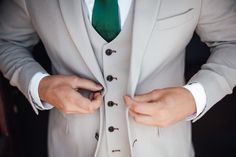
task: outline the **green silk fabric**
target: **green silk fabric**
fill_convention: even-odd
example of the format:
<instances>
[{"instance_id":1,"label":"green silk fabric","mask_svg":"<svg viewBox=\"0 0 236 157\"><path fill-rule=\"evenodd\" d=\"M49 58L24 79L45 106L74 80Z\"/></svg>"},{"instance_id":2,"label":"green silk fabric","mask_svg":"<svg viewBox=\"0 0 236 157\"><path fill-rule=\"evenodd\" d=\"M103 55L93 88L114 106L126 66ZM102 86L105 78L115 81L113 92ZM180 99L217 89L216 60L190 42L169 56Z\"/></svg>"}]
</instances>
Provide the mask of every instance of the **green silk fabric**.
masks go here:
<instances>
[{"instance_id":1,"label":"green silk fabric","mask_svg":"<svg viewBox=\"0 0 236 157\"><path fill-rule=\"evenodd\" d=\"M119 13L119 9L117 0L95 0L92 16L92 24L95 30L108 42L112 41L120 32L121 31L120 24Z\"/></svg>"}]
</instances>

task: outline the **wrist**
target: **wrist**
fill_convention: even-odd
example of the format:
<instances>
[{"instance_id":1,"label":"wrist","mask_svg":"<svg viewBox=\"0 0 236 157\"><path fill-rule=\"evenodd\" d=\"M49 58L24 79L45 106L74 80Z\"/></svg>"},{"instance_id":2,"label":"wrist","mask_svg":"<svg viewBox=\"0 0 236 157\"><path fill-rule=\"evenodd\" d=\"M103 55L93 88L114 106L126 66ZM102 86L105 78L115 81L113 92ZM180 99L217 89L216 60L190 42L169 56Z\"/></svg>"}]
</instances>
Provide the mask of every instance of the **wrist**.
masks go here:
<instances>
[{"instance_id":1,"label":"wrist","mask_svg":"<svg viewBox=\"0 0 236 157\"><path fill-rule=\"evenodd\" d=\"M44 77L40 80L38 87L38 92L40 100L45 101L46 101L47 89L49 86L50 81L49 83L50 76L48 75Z\"/></svg>"}]
</instances>

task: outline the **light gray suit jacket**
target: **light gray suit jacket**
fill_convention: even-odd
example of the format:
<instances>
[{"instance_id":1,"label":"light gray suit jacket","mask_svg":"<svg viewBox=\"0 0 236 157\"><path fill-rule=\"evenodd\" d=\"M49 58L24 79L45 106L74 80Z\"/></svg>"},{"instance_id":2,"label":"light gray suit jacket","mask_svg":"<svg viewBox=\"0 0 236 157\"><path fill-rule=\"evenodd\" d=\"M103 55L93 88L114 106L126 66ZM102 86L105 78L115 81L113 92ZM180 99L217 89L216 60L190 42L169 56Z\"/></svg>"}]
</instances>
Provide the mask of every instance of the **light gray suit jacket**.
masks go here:
<instances>
[{"instance_id":1,"label":"light gray suit jacket","mask_svg":"<svg viewBox=\"0 0 236 157\"><path fill-rule=\"evenodd\" d=\"M206 44L210 47L212 53L206 64L203 65L200 71L193 76L189 83L194 82L198 82L202 84L206 92L207 98L207 106L198 118L205 114L215 103L231 92L236 83L236 1L232 0L178 0L135 0L131 60L129 78L127 93L132 96L149 91L155 88L159 88L173 86L179 86L184 84L184 68L185 48L192 36L195 30ZM82 20L81 15L80 0L5 0L3 6L0 10L0 67L5 77L9 78L12 85L17 86L29 99L28 88L30 80L35 73L45 71L33 58L30 52L32 46L36 44L40 38L43 42L50 58L52 62L55 73L64 74L74 74L94 80L100 83L105 87L105 81L94 55ZM188 144L191 143L190 126L189 122L181 122L168 128L161 129L162 137L152 143L148 139L153 139L156 135L146 131L143 126L132 124L132 120L127 119L127 124L131 123L132 127L135 131L135 135L144 141L132 150L136 156L175 156L179 152L184 152L181 157L186 156L192 151ZM162 148L157 150L155 147Z\"/></svg>"}]
</instances>

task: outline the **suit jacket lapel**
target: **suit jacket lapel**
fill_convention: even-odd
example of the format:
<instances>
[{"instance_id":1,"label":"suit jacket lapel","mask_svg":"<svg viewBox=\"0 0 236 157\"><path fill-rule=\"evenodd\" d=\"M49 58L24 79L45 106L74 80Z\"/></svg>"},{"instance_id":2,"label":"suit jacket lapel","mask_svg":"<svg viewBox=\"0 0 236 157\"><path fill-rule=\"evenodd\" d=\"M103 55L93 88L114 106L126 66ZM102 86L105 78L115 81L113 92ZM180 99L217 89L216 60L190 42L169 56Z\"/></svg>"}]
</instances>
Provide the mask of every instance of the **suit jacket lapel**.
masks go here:
<instances>
[{"instance_id":1,"label":"suit jacket lapel","mask_svg":"<svg viewBox=\"0 0 236 157\"><path fill-rule=\"evenodd\" d=\"M140 75L140 72L142 63L142 59L149 41L149 39L152 33L153 28L155 24L160 8L161 2L161 0L136 0L134 5L134 20L133 29L132 46L132 50L130 66L129 81L128 85L127 92L130 96L134 96L135 91L137 86Z\"/></svg>"},{"instance_id":2,"label":"suit jacket lapel","mask_svg":"<svg viewBox=\"0 0 236 157\"><path fill-rule=\"evenodd\" d=\"M80 0L70 0L69 2L66 0L59 0L59 3L62 15L64 19L66 26L71 37L79 51L85 62L94 76L103 86L105 86L104 81L104 79L100 68L97 61L91 45L90 42L87 32L83 16L82 1Z\"/></svg>"}]
</instances>

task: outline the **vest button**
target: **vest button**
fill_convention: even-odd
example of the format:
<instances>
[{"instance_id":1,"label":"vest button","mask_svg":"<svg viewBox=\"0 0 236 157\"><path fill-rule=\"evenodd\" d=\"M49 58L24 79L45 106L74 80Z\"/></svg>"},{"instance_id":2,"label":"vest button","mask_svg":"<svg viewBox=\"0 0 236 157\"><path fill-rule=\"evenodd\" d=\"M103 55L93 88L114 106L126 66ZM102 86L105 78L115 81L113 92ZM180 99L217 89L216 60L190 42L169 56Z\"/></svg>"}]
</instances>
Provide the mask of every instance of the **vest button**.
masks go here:
<instances>
[{"instance_id":1,"label":"vest button","mask_svg":"<svg viewBox=\"0 0 236 157\"><path fill-rule=\"evenodd\" d=\"M105 52L107 56L109 56L114 52L110 49L107 49Z\"/></svg>"},{"instance_id":2,"label":"vest button","mask_svg":"<svg viewBox=\"0 0 236 157\"><path fill-rule=\"evenodd\" d=\"M118 106L118 104L113 102L114 101L108 101L107 105L110 107L113 107L114 105Z\"/></svg>"},{"instance_id":3,"label":"vest button","mask_svg":"<svg viewBox=\"0 0 236 157\"><path fill-rule=\"evenodd\" d=\"M112 101L110 101L107 103L109 107L113 107L114 106L114 102Z\"/></svg>"},{"instance_id":4,"label":"vest button","mask_svg":"<svg viewBox=\"0 0 236 157\"><path fill-rule=\"evenodd\" d=\"M106 79L108 79L106 80L110 82L114 79L112 75L108 75Z\"/></svg>"},{"instance_id":5,"label":"vest button","mask_svg":"<svg viewBox=\"0 0 236 157\"><path fill-rule=\"evenodd\" d=\"M114 132L115 128L112 126L111 126L108 128L109 132Z\"/></svg>"}]
</instances>

